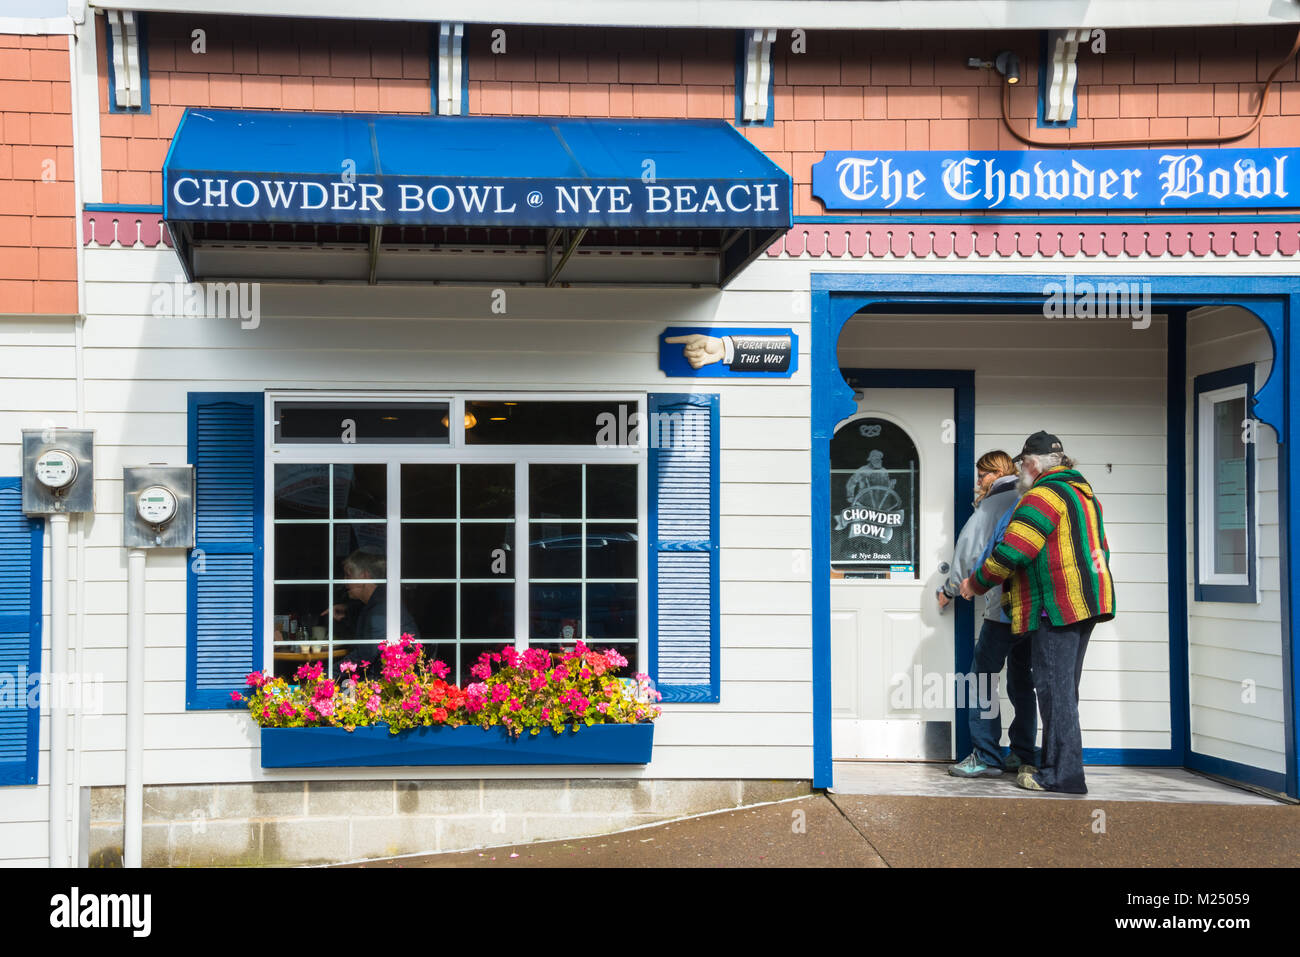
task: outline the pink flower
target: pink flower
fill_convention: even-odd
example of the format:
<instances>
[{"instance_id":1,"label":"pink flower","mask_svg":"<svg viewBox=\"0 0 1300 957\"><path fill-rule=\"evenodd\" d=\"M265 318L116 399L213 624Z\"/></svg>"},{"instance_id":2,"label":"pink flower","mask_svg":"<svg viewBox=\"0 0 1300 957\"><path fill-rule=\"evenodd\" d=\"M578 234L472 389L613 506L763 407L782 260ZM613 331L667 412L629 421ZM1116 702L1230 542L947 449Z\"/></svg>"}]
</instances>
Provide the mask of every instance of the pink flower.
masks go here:
<instances>
[{"instance_id":1,"label":"pink flower","mask_svg":"<svg viewBox=\"0 0 1300 957\"><path fill-rule=\"evenodd\" d=\"M560 696L560 700L569 707L570 710L575 713L580 713L585 711L589 705L589 701L581 692L576 689L571 689Z\"/></svg>"},{"instance_id":2,"label":"pink flower","mask_svg":"<svg viewBox=\"0 0 1300 957\"><path fill-rule=\"evenodd\" d=\"M398 680L413 675L415 665L420 656L420 648L410 640L410 635L403 635L400 641L381 645L379 649L382 662L382 677L389 680Z\"/></svg>"},{"instance_id":3,"label":"pink flower","mask_svg":"<svg viewBox=\"0 0 1300 957\"><path fill-rule=\"evenodd\" d=\"M465 703L466 710L472 713L476 713L482 709L484 705L483 699L476 695L471 694L466 696Z\"/></svg>"},{"instance_id":4,"label":"pink flower","mask_svg":"<svg viewBox=\"0 0 1300 957\"><path fill-rule=\"evenodd\" d=\"M599 711L603 714L607 713L609 706L607 702L600 702L597 706Z\"/></svg>"},{"instance_id":5,"label":"pink flower","mask_svg":"<svg viewBox=\"0 0 1300 957\"><path fill-rule=\"evenodd\" d=\"M507 646L502 649L501 657L507 666L512 667L517 667L521 660L518 652L511 646Z\"/></svg>"},{"instance_id":6,"label":"pink flower","mask_svg":"<svg viewBox=\"0 0 1300 957\"><path fill-rule=\"evenodd\" d=\"M286 701L281 701L277 708L277 713L283 717L291 717L296 714L296 710L290 702Z\"/></svg>"},{"instance_id":7,"label":"pink flower","mask_svg":"<svg viewBox=\"0 0 1300 957\"><path fill-rule=\"evenodd\" d=\"M261 672L253 672L248 675L246 679L246 685L255 688L259 688L265 684L270 680L269 676Z\"/></svg>"},{"instance_id":8,"label":"pink flower","mask_svg":"<svg viewBox=\"0 0 1300 957\"><path fill-rule=\"evenodd\" d=\"M339 664L339 670L341 674L353 674L357 669L357 665L353 662L345 661Z\"/></svg>"},{"instance_id":9,"label":"pink flower","mask_svg":"<svg viewBox=\"0 0 1300 957\"><path fill-rule=\"evenodd\" d=\"M332 699L318 699L313 703L317 711L324 717L331 717L334 713L334 704Z\"/></svg>"},{"instance_id":10,"label":"pink flower","mask_svg":"<svg viewBox=\"0 0 1300 957\"><path fill-rule=\"evenodd\" d=\"M519 699L511 698L508 703L509 710L514 711L520 710L522 703Z\"/></svg>"},{"instance_id":11,"label":"pink flower","mask_svg":"<svg viewBox=\"0 0 1300 957\"><path fill-rule=\"evenodd\" d=\"M318 662L310 664L302 664L294 675L297 680L303 680L312 681L317 680L323 676L323 666Z\"/></svg>"},{"instance_id":12,"label":"pink flower","mask_svg":"<svg viewBox=\"0 0 1300 957\"><path fill-rule=\"evenodd\" d=\"M443 662L439 660L435 660L430 666L430 672L440 679L445 679L450 672L450 668Z\"/></svg>"},{"instance_id":13,"label":"pink flower","mask_svg":"<svg viewBox=\"0 0 1300 957\"><path fill-rule=\"evenodd\" d=\"M366 708L373 714L377 713L380 709L380 699L378 694L372 694L366 703Z\"/></svg>"},{"instance_id":14,"label":"pink flower","mask_svg":"<svg viewBox=\"0 0 1300 957\"><path fill-rule=\"evenodd\" d=\"M468 684L465 689L466 693L482 698L488 696L489 692L486 684L479 682Z\"/></svg>"},{"instance_id":15,"label":"pink flower","mask_svg":"<svg viewBox=\"0 0 1300 957\"><path fill-rule=\"evenodd\" d=\"M538 674L531 679L529 685L530 691L537 691L544 687L546 683L546 678L542 675Z\"/></svg>"},{"instance_id":16,"label":"pink flower","mask_svg":"<svg viewBox=\"0 0 1300 957\"><path fill-rule=\"evenodd\" d=\"M333 680L327 679L316 686L313 694L313 698L315 702L332 699L336 691L336 687Z\"/></svg>"},{"instance_id":17,"label":"pink flower","mask_svg":"<svg viewBox=\"0 0 1300 957\"><path fill-rule=\"evenodd\" d=\"M503 684L497 684L492 687L491 700L494 702L499 702L505 700L509 695L509 689L507 685Z\"/></svg>"},{"instance_id":18,"label":"pink flower","mask_svg":"<svg viewBox=\"0 0 1300 957\"><path fill-rule=\"evenodd\" d=\"M232 691L230 694L231 700L237 702L245 700L242 695L235 691Z\"/></svg>"},{"instance_id":19,"label":"pink flower","mask_svg":"<svg viewBox=\"0 0 1300 957\"><path fill-rule=\"evenodd\" d=\"M579 676L581 680L586 680L590 678L592 674L590 670L584 668L579 671Z\"/></svg>"},{"instance_id":20,"label":"pink flower","mask_svg":"<svg viewBox=\"0 0 1300 957\"><path fill-rule=\"evenodd\" d=\"M549 720L550 716L550 710L544 707L541 711L541 718L544 720Z\"/></svg>"},{"instance_id":21,"label":"pink flower","mask_svg":"<svg viewBox=\"0 0 1300 957\"><path fill-rule=\"evenodd\" d=\"M540 671L545 670L550 663L550 653L544 649L536 648L530 648L523 653L523 661L526 667Z\"/></svg>"},{"instance_id":22,"label":"pink flower","mask_svg":"<svg viewBox=\"0 0 1300 957\"><path fill-rule=\"evenodd\" d=\"M488 663L480 661L471 667L470 671L473 676L485 681L491 674L491 669Z\"/></svg>"},{"instance_id":23,"label":"pink flower","mask_svg":"<svg viewBox=\"0 0 1300 957\"><path fill-rule=\"evenodd\" d=\"M613 667L624 667L628 664L627 659L614 649L605 649L604 656L609 665Z\"/></svg>"}]
</instances>

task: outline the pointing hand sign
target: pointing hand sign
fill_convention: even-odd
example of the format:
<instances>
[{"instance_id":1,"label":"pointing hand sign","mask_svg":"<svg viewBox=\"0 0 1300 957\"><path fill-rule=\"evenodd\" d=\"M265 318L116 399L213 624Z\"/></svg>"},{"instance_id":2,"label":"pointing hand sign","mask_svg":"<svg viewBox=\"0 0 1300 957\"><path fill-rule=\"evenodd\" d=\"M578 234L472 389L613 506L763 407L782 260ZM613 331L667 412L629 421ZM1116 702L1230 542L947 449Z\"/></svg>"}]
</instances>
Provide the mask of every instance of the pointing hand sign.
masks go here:
<instances>
[{"instance_id":1,"label":"pointing hand sign","mask_svg":"<svg viewBox=\"0 0 1300 957\"><path fill-rule=\"evenodd\" d=\"M725 355L724 343L721 338L698 334L665 337L665 344L684 344L683 355L694 370L703 366L721 361Z\"/></svg>"}]
</instances>

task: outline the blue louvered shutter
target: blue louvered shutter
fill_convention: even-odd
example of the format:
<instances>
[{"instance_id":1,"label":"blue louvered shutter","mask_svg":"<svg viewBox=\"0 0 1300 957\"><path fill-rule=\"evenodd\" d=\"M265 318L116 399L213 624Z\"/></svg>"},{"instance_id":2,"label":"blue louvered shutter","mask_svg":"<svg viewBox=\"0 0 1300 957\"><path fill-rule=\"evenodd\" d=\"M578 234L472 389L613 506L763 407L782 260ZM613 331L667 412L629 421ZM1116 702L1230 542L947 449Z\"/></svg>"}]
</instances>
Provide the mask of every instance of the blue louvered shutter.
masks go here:
<instances>
[{"instance_id":1,"label":"blue louvered shutter","mask_svg":"<svg viewBox=\"0 0 1300 957\"><path fill-rule=\"evenodd\" d=\"M32 785L37 783L39 751L39 707L27 708L28 677L40 673L42 570L42 522L24 516L21 503L21 479L14 477L0 478L0 785Z\"/></svg>"},{"instance_id":2,"label":"blue louvered shutter","mask_svg":"<svg viewBox=\"0 0 1300 957\"><path fill-rule=\"evenodd\" d=\"M661 393L649 395L649 578L650 672L665 701L719 702L720 698L719 657L718 453L718 394Z\"/></svg>"},{"instance_id":3,"label":"blue louvered shutter","mask_svg":"<svg viewBox=\"0 0 1300 957\"><path fill-rule=\"evenodd\" d=\"M263 396L259 393L189 393L189 460L195 467L195 546L187 572L187 644L186 709L196 710L238 707L230 698L231 691L245 691L246 674L262 668L263 514Z\"/></svg>"}]
</instances>

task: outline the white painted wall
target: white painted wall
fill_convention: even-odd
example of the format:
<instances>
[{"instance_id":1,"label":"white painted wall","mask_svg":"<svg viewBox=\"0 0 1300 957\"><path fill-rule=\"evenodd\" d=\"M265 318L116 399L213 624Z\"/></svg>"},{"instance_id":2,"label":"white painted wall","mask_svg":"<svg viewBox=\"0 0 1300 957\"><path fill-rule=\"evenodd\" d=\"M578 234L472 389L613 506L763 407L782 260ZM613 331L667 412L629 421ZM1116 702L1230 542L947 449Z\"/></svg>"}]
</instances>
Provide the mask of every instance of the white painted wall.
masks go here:
<instances>
[{"instance_id":1,"label":"white painted wall","mask_svg":"<svg viewBox=\"0 0 1300 957\"><path fill-rule=\"evenodd\" d=\"M1195 602L1193 552L1195 541L1193 473L1194 376L1253 362L1256 392L1268 381L1274 353L1269 336L1256 318L1240 308L1199 310L1188 318L1187 500L1189 645L1189 697L1191 708L1191 749L1198 753L1284 774L1285 770L1285 729L1284 722L1277 436L1271 427L1261 426L1256 430L1256 520L1258 604ZM1255 701L1244 703L1242 681L1255 681Z\"/></svg>"},{"instance_id":2,"label":"white painted wall","mask_svg":"<svg viewBox=\"0 0 1300 957\"><path fill-rule=\"evenodd\" d=\"M99 511L87 524L83 669L105 675L105 716L82 722L81 786L123 783L126 614L125 560L121 546L121 470L124 465L186 461L186 392L320 387L640 391L694 388L722 393L721 534L722 704L673 706L659 723L654 763L644 769L562 769L566 776L809 778L812 770L808 334L809 273L1004 272L1004 260L760 260L727 290L508 289L508 315L492 315L488 288L283 285L263 288L261 327L242 331L235 321L150 318L154 285L178 279L177 262L169 249L87 249L86 424L99 430L96 474ZM1169 741L1163 473L1164 325L1140 333L1105 324L981 320L977 336L968 319L878 319L869 345L846 332L845 364L977 369L977 446L1012 446L1041 426L1060 433L1105 502L1121 616L1095 633L1082 689L1086 746L1167 748ZM146 784L392 776L384 771L263 773L257 764L255 728L242 713L184 711L185 580L182 556L152 555L149 562L146 674ZM20 427L75 423L75 362L71 321L21 318L0 325L0 474L18 474ZM669 382L657 371L656 336L668 324L792 326L800 335L799 373L780 382ZM41 863L46 857L44 786L0 789L0 863ZM1089 262L1093 272L1186 274L1189 263L1168 258ZM1206 272L1280 274L1288 263L1250 257L1195 264ZM523 770L403 769L414 777L521 776ZM1018 272L1059 274L1065 263L1040 257L1016 262ZM1260 540L1276 597L1276 531ZM1077 389L1068 400L1043 397L1062 382Z\"/></svg>"},{"instance_id":3,"label":"white painted wall","mask_svg":"<svg viewBox=\"0 0 1300 957\"><path fill-rule=\"evenodd\" d=\"M76 400L73 321L66 317L24 317L19 320L0 321L0 476L21 475L21 428L72 427L76 425ZM38 785L0 787L0 864L41 865L48 860L48 775L49 719L47 706L39 721L39 754ZM42 584L43 630L41 672L50 671L50 548L48 531L44 536ZM75 566L75 549L70 548L70 565ZM75 601L75 591L69 590L69 599Z\"/></svg>"},{"instance_id":4,"label":"white painted wall","mask_svg":"<svg viewBox=\"0 0 1300 957\"><path fill-rule=\"evenodd\" d=\"M1123 320L1047 319L1040 316L862 316L849 321L839 342L841 367L902 369L913 368L975 370L975 455L999 448L1015 456L1028 434L1043 429L1057 434L1097 493L1103 507L1117 601L1117 618L1096 628L1088 648L1080 691L1080 714L1085 748L1169 748L1170 740L1165 498L1164 486L1167 323L1159 316L1144 331Z\"/></svg>"},{"instance_id":5,"label":"white painted wall","mask_svg":"<svg viewBox=\"0 0 1300 957\"><path fill-rule=\"evenodd\" d=\"M507 315L493 315L490 288L263 287L261 325L242 330L236 320L151 317L155 285L177 279L174 255L168 250L88 249L85 333L86 423L97 430L97 513L88 533L86 668L106 675L106 715L85 725L83 785L122 783L125 723L126 571L121 541L121 467L152 462L186 462L186 392L288 388L431 388L457 390L719 391L722 395L721 525L722 701L720 705L673 705L658 723L654 763L644 769L573 769L564 776L803 778L811 777L811 667L808 571L796 554L808 546L807 310L795 316L788 292L507 289ZM184 711L185 568L183 555L158 553L148 558L145 783L270 780L257 765L255 727L244 713ZM801 336L800 370L792 380L744 382L666 380L658 370L657 335L668 324L794 326ZM72 358L32 341L29 366L45 377L72 371ZM526 768L403 770L404 777L526 776ZM341 777L338 772L290 772L273 777ZM13 381L0 385L11 406L20 399ZM10 817L8 795L0 792L0 820ZM391 777L391 772L348 772L347 777ZM52 394L33 406L43 410L62 400Z\"/></svg>"}]
</instances>

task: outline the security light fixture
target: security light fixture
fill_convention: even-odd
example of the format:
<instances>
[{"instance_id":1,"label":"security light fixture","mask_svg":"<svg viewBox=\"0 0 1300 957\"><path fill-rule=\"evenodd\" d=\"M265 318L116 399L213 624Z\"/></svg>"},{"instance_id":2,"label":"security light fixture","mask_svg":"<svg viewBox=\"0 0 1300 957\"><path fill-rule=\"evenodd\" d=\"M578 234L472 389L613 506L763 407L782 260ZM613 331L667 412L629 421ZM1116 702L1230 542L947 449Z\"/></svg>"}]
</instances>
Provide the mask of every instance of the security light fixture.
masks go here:
<instances>
[{"instance_id":1,"label":"security light fixture","mask_svg":"<svg viewBox=\"0 0 1300 957\"><path fill-rule=\"evenodd\" d=\"M1008 84L1017 84L1020 78L1019 69L1019 57L1011 51L1002 51L995 57L994 66L998 73L1004 76Z\"/></svg>"},{"instance_id":2,"label":"security light fixture","mask_svg":"<svg viewBox=\"0 0 1300 957\"><path fill-rule=\"evenodd\" d=\"M977 57L968 58L967 63L968 68L975 69L994 69L1005 78L1006 84L1017 84L1020 79L1018 55L1010 51L1002 51L996 55L994 60L987 60Z\"/></svg>"}]
</instances>

